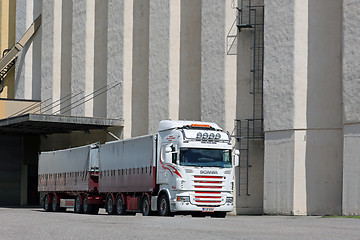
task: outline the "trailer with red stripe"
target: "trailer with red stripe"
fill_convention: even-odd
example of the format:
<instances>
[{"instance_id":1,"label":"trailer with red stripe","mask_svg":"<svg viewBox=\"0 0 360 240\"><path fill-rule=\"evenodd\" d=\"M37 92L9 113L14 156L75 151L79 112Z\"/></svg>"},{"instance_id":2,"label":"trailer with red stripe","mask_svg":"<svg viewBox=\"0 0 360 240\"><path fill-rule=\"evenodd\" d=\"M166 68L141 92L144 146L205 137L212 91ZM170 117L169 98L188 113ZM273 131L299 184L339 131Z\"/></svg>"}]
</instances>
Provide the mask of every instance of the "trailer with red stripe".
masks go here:
<instances>
[{"instance_id":1,"label":"trailer with red stripe","mask_svg":"<svg viewBox=\"0 0 360 240\"><path fill-rule=\"evenodd\" d=\"M232 150L231 137L214 123L187 121L173 121L167 120L159 122L159 130L156 134L99 144L93 144L81 147L49 152L43 152L39 154L39 166L38 189L43 195L43 205L45 211L62 211L72 207L76 213L98 214L99 208L105 208L108 214L133 214L140 211L144 216L156 213L163 216L176 214L209 215L217 217L225 217L227 212L233 211L234 166L238 165L238 156Z\"/></svg>"}]
</instances>

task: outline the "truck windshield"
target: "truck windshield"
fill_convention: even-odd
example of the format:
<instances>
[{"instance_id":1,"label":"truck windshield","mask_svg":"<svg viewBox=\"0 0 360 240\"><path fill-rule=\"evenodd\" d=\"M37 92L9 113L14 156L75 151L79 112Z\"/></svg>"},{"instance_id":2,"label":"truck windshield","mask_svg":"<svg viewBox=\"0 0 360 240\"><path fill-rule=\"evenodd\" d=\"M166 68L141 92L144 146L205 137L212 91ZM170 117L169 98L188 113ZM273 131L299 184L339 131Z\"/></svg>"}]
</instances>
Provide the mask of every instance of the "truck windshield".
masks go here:
<instances>
[{"instance_id":1,"label":"truck windshield","mask_svg":"<svg viewBox=\"0 0 360 240\"><path fill-rule=\"evenodd\" d=\"M231 156L231 150L215 149L192 148L180 148L180 166L187 166L210 167L226 167L224 168L232 167Z\"/></svg>"}]
</instances>

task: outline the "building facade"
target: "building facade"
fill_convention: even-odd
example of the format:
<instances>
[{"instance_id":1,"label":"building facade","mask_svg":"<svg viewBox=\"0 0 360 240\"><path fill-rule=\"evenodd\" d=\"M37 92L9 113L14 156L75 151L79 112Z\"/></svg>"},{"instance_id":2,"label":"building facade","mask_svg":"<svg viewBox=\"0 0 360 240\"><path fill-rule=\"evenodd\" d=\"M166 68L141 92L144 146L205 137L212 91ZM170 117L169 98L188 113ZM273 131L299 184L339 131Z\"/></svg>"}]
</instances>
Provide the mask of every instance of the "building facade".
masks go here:
<instances>
[{"instance_id":1,"label":"building facade","mask_svg":"<svg viewBox=\"0 0 360 240\"><path fill-rule=\"evenodd\" d=\"M179 119L213 121L232 134L235 147L240 149L240 166L237 170L236 214L331 215L335 214L360 215L360 162L357 145L360 141L359 79L360 69L357 62L360 52L357 47L360 40L359 20L360 2L352 0L205 0L111 0L107 1L85 0L15 0L1 0L1 51L12 46L41 13L41 27L19 53L13 75L9 73L1 97L39 101L41 114L108 119L123 119L123 126L111 128L114 134L124 138L132 137L156 132L158 123L161 119ZM106 141L111 137L104 132L72 132L67 134L53 133L39 136L40 151L84 144L92 140Z\"/></svg>"}]
</instances>

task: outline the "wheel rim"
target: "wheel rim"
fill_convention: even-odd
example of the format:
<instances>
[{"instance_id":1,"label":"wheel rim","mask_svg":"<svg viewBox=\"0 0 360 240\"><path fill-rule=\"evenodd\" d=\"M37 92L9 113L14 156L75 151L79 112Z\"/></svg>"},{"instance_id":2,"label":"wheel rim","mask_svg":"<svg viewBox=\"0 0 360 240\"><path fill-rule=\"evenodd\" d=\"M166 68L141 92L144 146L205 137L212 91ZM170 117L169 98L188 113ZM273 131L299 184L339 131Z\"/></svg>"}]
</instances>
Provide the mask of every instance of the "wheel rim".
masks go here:
<instances>
[{"instance_id":1,"label":"wheel rim","mask_svg":"<svg viewBox=\"0 0 360 240\"><path fill-rule=\"evenodd\" d=\"M44 202L44 208L46 211L49 210L48 196L46 196Z\"/></svg>"},{"instance_id":2,"label":"wheel rim","mask_svg":"<svg viewBox=\"0 0 360 240\"><path fill-rule=\"evenodd\" d=\"M52 208L54 212L57 210L56 207L56 197L54 194L52 204Z\"/></svg>"},{"instance_id":3,"label":"wheel rim","mask_svg":"<svg viewBox=\"0 0 360 240\"><path fill-rule=\"evenodd\" d=\"M167 205L166 200L167 199L163 198L162 197L160 205L160 209L161 215L165 215L166 213Z\"/></svg>"},{"instance_id":4,"label":"wheel rim","mask_svg":"<svg viewBox=\"0 0 360 240\"><path fill-rule=\"evenodd\" d=\"M122 213L123 206L121 197L119 197L117 201L117 213L120 214Z\"/></svg>"},{"instance_id":5,"label":"wheel rim","mask_svg":"<svg viewBox=\"0 0 360 240\"><path fill-rule=\"evenodd\" d=\"M76 212L80 212L80 210L81 200L79 196L77 196L75 205L76 211Z\"/></svg>"},{"instance_id":6,"label":"wheel rim","mask_svg":"<svg viewBox=\"0 0 360 240\"><path fill-rule=\"evenodd\" d=\"M83 202L83 206L84 212L87 212L88 210L88 199L86 195Z\"/></svg>"},{"instance_id":7,"label":"wheel rim","mask_svg":"<svg viewBox=\"0 0 360 240\"><path fill-rule=\"evenodd\" d=\"M112 213L113 209L113 202L110 196L108 199L107 205L108 211L108 213Z\"/></svg>"},{"instance_id":8,"label":"wheel rim","mask_svg":"<svg viewBox=\"0 0 360 240\"><path fill-rule=\"evenodd\" d=\"M143 207L143 211L144 215L148 215L149 213L149 202L147 198L144 200Z\"/></svg>"}]
</instances>

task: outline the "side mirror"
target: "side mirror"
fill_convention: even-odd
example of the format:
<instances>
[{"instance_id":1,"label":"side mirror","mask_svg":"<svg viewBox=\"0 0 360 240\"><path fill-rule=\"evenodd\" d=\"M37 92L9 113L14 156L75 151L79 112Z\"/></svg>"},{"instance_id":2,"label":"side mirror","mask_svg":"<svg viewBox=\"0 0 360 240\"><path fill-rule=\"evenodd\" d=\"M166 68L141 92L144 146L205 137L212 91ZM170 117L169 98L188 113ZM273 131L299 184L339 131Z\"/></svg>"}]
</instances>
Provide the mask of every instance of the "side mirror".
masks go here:
<instances>
[{"instance_id":1,"label":"side mirror","mask_svg":"<svg viewBox=\"0 0 360 240\"><path fill-rule=\"evenodd\" d=\"M237 167L239 166L239 157L240 153L239 150L235 150L234 153L235 154L234 157L234 166Z\"/></svg>"},{"instance_id":2,"label":"side mirror","mask_svg":"<svg viewBox=\"0 0 360 240\"><path fill-rule=\"evenodd\" d=\"M172 148L169 146L168 145L165 149L165 162L168 163L172 163Z\"/></svg>"}]
</instances>

